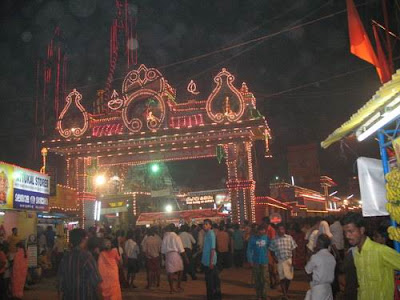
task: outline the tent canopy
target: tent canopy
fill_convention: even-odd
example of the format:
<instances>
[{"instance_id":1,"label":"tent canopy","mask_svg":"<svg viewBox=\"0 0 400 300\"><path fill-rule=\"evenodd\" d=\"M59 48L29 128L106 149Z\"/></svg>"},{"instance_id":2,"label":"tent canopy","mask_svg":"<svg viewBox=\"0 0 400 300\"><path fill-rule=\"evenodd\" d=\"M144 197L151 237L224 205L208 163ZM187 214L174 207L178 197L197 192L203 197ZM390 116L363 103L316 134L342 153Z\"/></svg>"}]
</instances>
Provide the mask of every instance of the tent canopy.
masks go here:
<instances>
[{"instance_id":1,"label":"tent canopy","mask_svg":"<svg viewBox=\"0 0 400 300\"><path fill-rule=\"evenodd\" d=\"M350 119L343 124L338 128L324 140L321 144L322 148L327 148L334 143L342 139L352 133L362 125L366 121L376 112L393 100L393 98L400 94L400 69L392 76L392 80L384 84L368 102L354 114L352 115Z\"/></svg>"}]
</instances>

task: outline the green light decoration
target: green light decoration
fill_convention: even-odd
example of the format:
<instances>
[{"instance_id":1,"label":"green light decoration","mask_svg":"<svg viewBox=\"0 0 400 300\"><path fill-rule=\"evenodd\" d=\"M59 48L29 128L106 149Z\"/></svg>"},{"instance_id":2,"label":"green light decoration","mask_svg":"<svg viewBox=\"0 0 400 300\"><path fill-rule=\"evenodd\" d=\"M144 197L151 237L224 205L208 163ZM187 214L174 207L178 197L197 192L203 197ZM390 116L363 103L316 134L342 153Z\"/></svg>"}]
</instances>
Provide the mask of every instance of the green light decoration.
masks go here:
<instances>
[{"instance_id":1,"label":"green light decoration","mask_svg":"<svg viewBox=\"0 0 400 300\"><path fill-rule=\"evenodd\" d=\"M153 106L153 107L158 105L158 101L152 98L148 98L147 102L147 106Z\"/></svg>"},{"instance_id":2,"label":"green light decoration","mask_svg":"<svg viewBox=\"0 0 400 300\"><path fill-rule=\"evenodd\" d=\"M150 168L152 173L158 173L160 171L160 167L159 164L155 163L153 164L152 164Z\"/></svg>"},{"instance_id":3,"label":"green light decoration","mask_svg":"<svg viewBox=\"0 0 400 300\"><path fill-rule=\"evenodd\" d=\"M259 119L263 117L263 116L258 109L253 108L249 110L251 111L250 112L251 118L255 119Z\"/></svg>"},{"instance_id":4,"label":"green light decoration","mask_svg":"<svg viewBox=\"0 0 400 300\"><path fill-rule=\"evenodd\" d=\"M216 156L219 163L223 162L222 161L226 156L225 157L225 152L222 146L220 145L219 144L216 148Z\"/></svg>"}]
</instances>

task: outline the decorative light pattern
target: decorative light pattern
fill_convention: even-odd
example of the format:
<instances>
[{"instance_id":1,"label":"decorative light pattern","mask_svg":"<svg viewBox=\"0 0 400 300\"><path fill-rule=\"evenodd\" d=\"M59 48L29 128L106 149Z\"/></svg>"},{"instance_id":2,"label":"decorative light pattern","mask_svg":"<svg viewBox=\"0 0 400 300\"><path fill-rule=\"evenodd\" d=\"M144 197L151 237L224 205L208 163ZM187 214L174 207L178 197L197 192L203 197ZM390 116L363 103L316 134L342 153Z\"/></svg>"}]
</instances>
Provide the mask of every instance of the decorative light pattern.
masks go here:
<instances>
[{"instance_id":1,"label":"decorative light pattern","mask_svg":"<svg viewBox=\"0 0 400 300\"><path fill-rule=\"evenodd\" d=\"M67 96L66 101L67 102L59 117L57 124L57 128L61 136L68 138L72 136L79 137L83 135L86 131L88 127L88 114L80 102L82 98L82 96L76 89L72 89L74 90ZM64 117L70 108L73 100L74 104L82 114L84 124L82 128L76 127L68 128L64 128L63 124L64 120Z\"/></svg>"},{"instance_id":2,"label":"decorative light pattern","mask_svg":"<svg viewBox=\"0 0 400 300\"><path fill-rule=\"evenodd\" d=\"M192 80L191 80L188 85L187 87L187 91L192 94L194 95L198 95L199 93L199 91L197 91L197 87L194 81Z\"/></svg>"},{"instance_id":3,"label":"decorative light pattern","mask_svg":"<svg viewBox=\"0 0 400 300\"><path fill-rule=\"evenodd\" d=\"M242 116L245 108L243 96L232 84L235 79L235 77L224 68L215 76L214 80L217 84L216 88L212 92L208 98L206 105L206 110L209 117L215 122L220 123L226 120L230 122L234 122L239 120ZM224 107L219 107L217 111L212 102L216 101L217 96L221 91L223 84L226 84L232 93L232 96L236 96L236 100L234 104L236 104L237 108L233 109L232 100L225 92L223 93L224 101ZM226 78L224 82L223 78Z\"/></svg>"}]
</instances>

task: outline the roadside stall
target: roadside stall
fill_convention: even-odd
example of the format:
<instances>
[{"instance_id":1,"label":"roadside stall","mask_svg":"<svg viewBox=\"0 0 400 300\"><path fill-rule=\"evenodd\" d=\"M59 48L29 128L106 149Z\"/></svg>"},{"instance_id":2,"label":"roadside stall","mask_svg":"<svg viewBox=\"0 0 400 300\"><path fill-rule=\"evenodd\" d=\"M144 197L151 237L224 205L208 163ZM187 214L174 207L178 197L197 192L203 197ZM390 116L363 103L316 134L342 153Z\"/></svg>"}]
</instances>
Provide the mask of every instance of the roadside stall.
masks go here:
<instances>
[{"instance_id":1,"label":"roadside stall","mask_svg":"<svg viewBox=\"0 0 400 300\"><path fill-rule=\"evenodd\" d=\"M400 222L400 162L400 70L397 70L390 81L384 84L368 102L361 108L346 122L326 138L321 144L322 148L327 148L332 144L348 136L355 135L358 141L360 142L376 134L378 142L383 170L384 179L379 176L373 169L377 169L376 162L370 159L362 158L358 158L358 168L368 164L367 172L363 171L363 177L367 173L368 182L364 181L365 188L371 188L371 182L380 181L380 184L375 184L377 191L380 187L385 192L373 191L378 196L370 197L367 192L363 198L363 183L360 178L360 184L362 200L362 208L364 216L371 216L384 215L389 213L391 218L391 225L388 230L390 239L394 240L394 248L400 253L400 228L398 225ZM400 286L399 276L396 280L397 287ZM368 172L374 175L368 177Z\"/></svg>"}]
</instances>

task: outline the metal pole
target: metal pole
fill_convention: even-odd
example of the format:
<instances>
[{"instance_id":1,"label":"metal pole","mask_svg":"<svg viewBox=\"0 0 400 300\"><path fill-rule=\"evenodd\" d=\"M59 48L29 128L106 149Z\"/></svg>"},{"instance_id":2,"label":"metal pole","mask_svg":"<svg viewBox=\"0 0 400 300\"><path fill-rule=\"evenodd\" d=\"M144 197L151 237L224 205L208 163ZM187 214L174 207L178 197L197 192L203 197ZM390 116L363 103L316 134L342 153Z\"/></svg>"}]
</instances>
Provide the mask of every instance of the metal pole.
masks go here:
<instances>
[{"instance_id":1,"label":"metal pole","mask_svg":"<svg viewBox=\"0 0 400 300\"><path fill-rule=\"evenodd\" d=\"M390 171L389 166L388 160L388 156L386 151L385 142L385 137L383 129L378 132L378 137L379 143L380 153L382 161L384 174L385 175ZM394 247L397 252L400 252L400 243L397 241L393 241L394 243ZM391 220L391 226L396 227L397 227L397 223L392 219Z\"/></svg>"}]
</instances>

